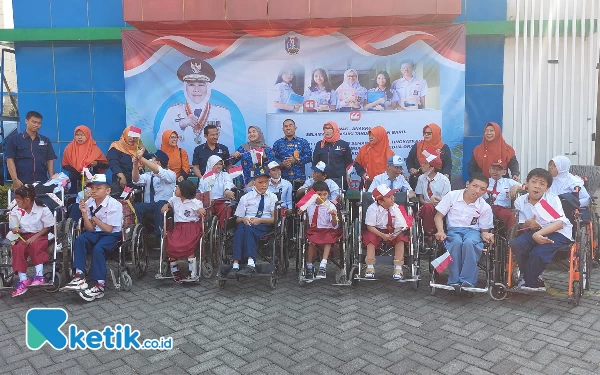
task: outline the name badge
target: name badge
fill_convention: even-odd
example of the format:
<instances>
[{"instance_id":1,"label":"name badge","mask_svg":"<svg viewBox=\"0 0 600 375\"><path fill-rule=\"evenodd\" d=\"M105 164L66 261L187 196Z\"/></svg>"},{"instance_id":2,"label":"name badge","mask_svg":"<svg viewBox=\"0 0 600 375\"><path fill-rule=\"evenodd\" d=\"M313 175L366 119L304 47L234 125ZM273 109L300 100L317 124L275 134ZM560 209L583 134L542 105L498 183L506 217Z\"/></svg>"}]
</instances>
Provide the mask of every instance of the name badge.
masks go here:
<instances>
[{"instance_id":1,"label":"name badge","mask_svg":"<svg viewBox=\"0 0 600 375\"><path fill-rule=\"evenodd\" d=\"M220 149L218 149L217 153L220 154L222 154L224 152Z\"/></svg>"},{"instance_id":2,"label":"name badge","mask_svg":"<svg viewBox=\"0 0 600 375\"><path fill-rule=\"evenodd\" d=\"M341 150L340 146L337 146L335 149L335 151L340 151Z\"/></svg>"},{"instance_id":3,"label":"name badge","mask_svg":"<svg viewBox=\"0 0 600 375\"><path fill-rule=\"evenodd\" d=\"M47 144L42 140L40 140L39 145L39 146L43 146Z\"/></svg>"}]
</instances>

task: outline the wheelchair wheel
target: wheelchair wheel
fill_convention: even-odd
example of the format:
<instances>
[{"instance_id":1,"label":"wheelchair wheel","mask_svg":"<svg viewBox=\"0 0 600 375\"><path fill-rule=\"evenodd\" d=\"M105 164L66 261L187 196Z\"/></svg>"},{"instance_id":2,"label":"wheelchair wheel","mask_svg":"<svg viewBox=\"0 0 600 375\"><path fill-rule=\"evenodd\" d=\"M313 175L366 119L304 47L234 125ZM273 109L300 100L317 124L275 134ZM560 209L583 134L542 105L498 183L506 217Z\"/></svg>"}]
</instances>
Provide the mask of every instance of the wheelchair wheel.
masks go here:
<instances>
[{"instance_id":1,"label":"wheelchair wheel","mask_svg":"<svg viewBox=\"0 0 600 375\"><path fill-rule=\"evenodd\" d=\"M508 293L507 291L502 284L495 284L490 286L489 290L489 294L492 299L498 301L504 300L507 297Z\"/></svg>"},{"instance_id":2,"label":"wheelchair wheel","mask_svg":"<svg viewBox=\"0 0 600 375\"><path fill-rule=\"evenodd\" d=\"M65 232L62 241L62 253L61 257L62 263L62 271L66 279L70 280L74 275L73 268L74 270L73 261L73 248L77 230L76 231L75 224L70 218L66 220L64 227Z\"/></svg>"},{"instance_id":3,"label":"wheelchair wheel","mask_svg":"<svg viewBox=\"0 0 600 375\"><path fill-rule=\"evenodd\" d=\"M584 226L581 230L579 249L579 262L580 284L582 292L586 290L590 291L591 263L591 256L590 252L591 246L591 240L589 234Z\"/></svg>"},{"instance_id":4,"label":"wheelchair wheel","mask_svg":"<svg viewBox=\"0 0 600 375\"><path fill-rule=\"evenodd\" d=\"M340 269L336 271L335 280L337 285L338 284L346 284L347 282L347 278L343 271L343 269Z\"/></svg>"},{"instance_id":5,"label":"wheelchair wheel","mask_svg":"<svg viewBox=\"0 0 600 375\"><path fill-rule=\"evenodd\" d=\"M275 276L271 276L269 280L269 285L271 289L276 289L277 283L277 277Z\"/></svg>"},{"instance_id":6,"label":"wheelchair wheel","mask_svg":"<svg viewBox=\"0 0 600 375\"><path fill-rule=\"evenodd\" d=\"M120 282L121 290L128 292L131 290L132 283L132 279L130 275L126 272L122 272L120 276Z\"/></svg>"},{"instance_id":7,"label":"wheelchair wheel","mask_svg":"<svg viewBox=\"0 0 600 375\"><path fill-rule=\"evenodd\" d=\"M47 284L48 283L52 282L52 285L46 288L45 291L49 293L54 293L58 291L64 283L64 277L62 273L63 272L58 272L56 269L54 281L53 279L52 281L52 273L51 271L44 274L44 278Z\"/></svg>"},{"instance_id":8,"label":"wheelchair wheel","mask_svg":"<svg viewBox=\"0 0 600 375\"><path fill-rule=\"evenodd\" d=\"M201 269L200 271L203 278L208 279L212 278L213 277L214 269L212 263L211 263L209 258L204 258L206 259L202 261L201 265Z\"/></svg>"},{"instance_id":9,"label":"wheelchair wheel","mask_svg":"<svg viewBox=\"0 0 600 375\"><path fill-rule=\"evenodd\" d=\"M10 265L12 264L12 259L11 246L10 241L3 239L5 240L0 240L0 264L7 265L0 267L0 277L2 280L3 286L7 287L11 285L15 276L13 271Z\"/></svg>"},{"instance_id":10,"label":"wheelchair wheel","mask_svg":"<svg viewBox=\"0 0 600 375\"><path fill-rule=\"evenodd\" d=\"M353 265L349 273L349 279L352 287L357 287L358 285L358 280L359 279L355 278L359 276L360 269L359 271L358 266L355 265L354 267Z\"/></svg>"},{"instance_id":11,"label":"wheelchair wheel","mask_svg":"<svg viewBox=\"0 0 600 375\"><path fill-rule=\"evenodd\" d=\"M580 281L579 280L575 280L572 284L572 288L573 296L572 302L574 306L578 306L583 292Z\"/></svg>"},{"instance_id":12,"label":"wheelchair wheel","mask_svg":"<svg viewBox=\"0 0 600 375\"><path fill-rule=\"evenodd\" d=\"M217 280L217 286L220 287L224 287L226 284L226 280Z\"/></svg>"},{"instance_id":13,"label":"wheelchair wheel","mask_svg":"<svg viewBox=\"0 0 600 375\"><path fill-rule=\"evenodd\" d=\"M140 279L146 275L148 267L148 252L146 238L146 232L145 228L141 225L136 225L132 235L131 250L134 268L133 270L135 278Z\"/></svg>"}]
</instances>

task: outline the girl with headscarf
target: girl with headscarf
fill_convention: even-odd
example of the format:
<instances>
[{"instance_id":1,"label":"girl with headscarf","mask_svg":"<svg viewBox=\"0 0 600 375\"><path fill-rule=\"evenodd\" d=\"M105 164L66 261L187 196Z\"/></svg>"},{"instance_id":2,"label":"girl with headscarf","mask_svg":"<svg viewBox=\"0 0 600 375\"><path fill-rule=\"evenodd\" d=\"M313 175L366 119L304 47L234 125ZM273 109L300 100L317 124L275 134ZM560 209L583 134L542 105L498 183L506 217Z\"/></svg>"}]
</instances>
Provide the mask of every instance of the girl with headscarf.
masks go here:
<instances>
[{"instance_id":1,"label":"girl with headscarf","mask_svg":"<svg viewBox=\"0 0 600 375\"><path fill-rule=\"evenodd\" d=\"M551 159L548 164L548 170L551 174L553 178L552 183L548 190L549 191L559 196L566 194L570 194L575 192L577 186L580 188L579 195L580 208L584 208L588 206L590 202L590 196L584 186L584 182L581 178L570 173L571 162L569 158L559 154Z\"/></svg>"},{"instance_id":2,"label":"girl with headscarf","mask_svg":"<svg viewBox=\"0 0 600 375\"><path fill-rule=\"evenodd\" d=\"M205 171L205 175L199 180L198 191L203 195L202 199L205 207L209 208L213 214L219 216L219 222L223 225L225 218L225 199L234 199L235 195L233 192L235 186L231 177L224 169L224 163L220 156L216 155L211 155L208 160Z\"/></svg>"},{"instance_id":3,"label":"girl with headscarf","mask_svg":"<svg viewBox=\"0 0 600 375\"><path fill-rule=\"evenodd\" d=\"M254 186L254 171L257 167L262 166L266 167L269 162L275 160L271 147L267 145L262 130L258 127L253 125L248 128L248 141L240 146L232 155L232 164L234 164L241 160L243 172L244 183L246 187Z\"/></svg>"},{"instance_id":4,"label":"girl with headscarf","mask_svg":"<svg viewBox=\"0 0 600 375\"><path fill-rule=\"evenodd\" d=\"M426 163L426 157L423 153L423 151L436 155L442 162L442 167L440 172L450 179L452 168L452 159L450 149L442 140L442 135L441 128L436 124L432 123L427 125L423 128L423 140L416 142L411 149L406 160L406 165L410 174L409 183L414 190L417 184L418 178L421 173L420 169L422 165Z\"/></svg>"},{"instance_id":5,"label":"girl with headscarf","mask_svg":"<svg viewBox=\"0 0 600 375\"><path fill-rule=\"evenodd\" d=\"M162 141L160 149L168 155L169 159L168 168L176 173L177 179L178 182L188 177L190 172L190 164L187 151L178 147L178 143L179 137L177 132L172 130L168 130L162 133Z\"/></svg>"},{"instance_id":6,"label":"girl with headscarf","mask_svg":"<svg viewBox=\"0 0 600 375\"><path fill-rule=\"evenodd\" d=\"M357 71L353 69L348 69L344 74L344 81L336 90L338 98L337 106L336 108L341 111L348 111L361 109L363 103L367 95L367 89L360 84Z\"/></svg>"},{"instance_id":7,"label":"girl with headscarf","mask_svg":"<svg viewBox=\"0 0 600 375\"><path fill-rule=\"evenodd\" d=\"M77 193L81 188L80 183L82 170L84 167L89 168L94 168L95 173L103 173L108 167L108 163L106 157L96 144L91 135L91 131L87 126L81 125L75 128L74 133L74 140L66 146L63 153L62 168L68 173L71 185L70 193Z\"/></svg>"},{"instance_id":8,"label":"girl with headscarf","mask_svg":"<svg viewBox=\"0 0 600 375\"><path fill-rule=\"evenodd\" d=\"M519 181L520 175L519 168L519 164L516 157L514 149L503 139L500 127L497 123L489 122L484 129L484 135L482 143L474 149L472 158L468 165L469 173L471 176L475 173L482 173L490 178L490 166L495 162L502 161L510 170L512 177L515 181ZM506 177L511 177L507 175Z\"/></svg>"},{"instance_id":9,"label":"girl with headscarf","mask_svg":"<svg viewBox=\"0 0 600 375\"><path fill-rule=\"evenodd\" d=\"M139 137L133 137L129 135L130 126L127 126L123 132L119 140L112 143L107 154L109 166L112 173L112 188L116 191L120 191L126 186L132 186L132 179L133 159L137 150L144 149L144 158L151 159L152 157L146 150Z\"/></svg>"},{"instance_id":10,"label":"girl with headscarf","mask_svg":"<svg viewBox=\"0 0 600 375\"><path fill-rule=\"evenodd\" d=\"M329 167L330 174L327 176L336 183L340 187L344 189L342 182L344 176L347 170L352 164L352 155L350 146L347 141L341 140L339 127L334 121L328 121L323 126L323 140L316 143L313 154L312 167L316 166L321 161Z\"/></svg>"},{"instance_id":11,"label":"girl with headscarf","mask_svg":"<svg viewBox=\"0 0 600 375\"><path fill-rule=\"evenodd\" d=\"M386 129L381 126L376 126L369 131L369 142L360 148L360 149L355 160L354 166L357 174L362 177L365 182L371 180L378 175L384 173L387 169L389 157L394 155L394 153L389 146L389 140Z\"/></svg>"}]
</instances>

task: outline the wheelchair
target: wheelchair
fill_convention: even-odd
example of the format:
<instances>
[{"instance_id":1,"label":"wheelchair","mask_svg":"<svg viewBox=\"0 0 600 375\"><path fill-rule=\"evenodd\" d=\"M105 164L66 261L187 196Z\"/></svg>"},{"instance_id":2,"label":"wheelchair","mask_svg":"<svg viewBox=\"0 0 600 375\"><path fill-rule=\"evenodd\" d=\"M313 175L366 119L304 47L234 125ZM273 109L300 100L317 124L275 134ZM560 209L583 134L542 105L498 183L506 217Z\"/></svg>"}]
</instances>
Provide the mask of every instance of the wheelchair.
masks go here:
<instances>
[{"instance_id":1,"label":"wheelchair","mask_svg":"<svg viewBox=\"0 0 600 375\"><path fill-rule=\"evenodd\" d=\"M340 239L337 243L332 245L330 256L328 260L338 267L335 277L335 285L344 286L351 285L349 277L349 272L351 264L351 260L349 255L352 244L350 212L348 208L349 202L346 201L343 189L339 194L340 199L337 205L338 217L338 227L341 231L342 235ZM305 211L299 218L297 230L299 247L298 254L297 269L299 266L299 285L302 286L317 280L314 276L311 278L307 278L307 271L306 266L307 262L313 263L318 259L307 259L308 242L306 236L306 230L308 223L307 214ZM314 245L318 248L315 256L319 256L323 250L319 245ZM313 272L317 268L313 267Z\"/></svg>"},{"instance_id":2,"label":"wheelchair","mask_svg":"<svg viewBox=\"0 0 600 375\"><path fill-rule=\"evenodd\" d=\"M154 279L173 279L167 253L167 238L166 234L174 225L174 218L172 212L171 211L163 213L163 226L164 230L161 236L159 270ZM183 267L179 266L180 271L185 269L186 271L182 273L182 277L181 281L185 283L195 282L199 282L201 277L198 259L199 260L203 259L203 245L204 239L202 238L199 242L192 266L193 270L191 274L189 274L189 267ZM202 225L203 231L205 227L204 221L200 221L199 225ZM205 233L203 235L204 238Z\"/></svg>"},{"instance_id":3,"label":"wheelchair","mask_svg":"<svg viewBox=\"0 0 600 375\"><path fill-rule=\"evenodd\" d=\"M275 290L283 265L282 258L285 236L285 219L282 214L283 206L282 208L281 196L277 194L278 200L275 205L274 223L272 229L259 240L255 265L256 273L252 277L268 278L270 287ZM233 266L233 240L236 228L236 216L228 214L234 210L233 207L237 205L238 201L231 201L226 203L226 208L228 212L223 235L221 241L221 247L218 256L219 265L216 277L217 286L224 287L228 279L227 275ZM240 270L246 266L240 259ZM240 281L239 274L235 280ZM259 263L259 259L265 261Z\"/></svg>"},{"instance_id":4,"label":"wheelchair","mask_svg":"<svg viewBox=\"0 0 600 375\"><path fill-rule=\"evenodd\" d=\"M374 201L371 193L363 190L361 193L357 211L358 216L353 222L351 232L351 248L349 261L352 265L350 270L348 279L352 286L357 286L359 281L373 281L378 278L366 278L361 276L366 268L365 260L366 256L366 248L362 242L362 231L367 227L364 223L366 214L368 208ZM411 282L414 289L418 288L421 277L421 271L420 264L421 260L420 253L416 247L417 229L413 222L413 226L407 230L409 237L409 242L405 245L404 256L404 272L408 269L410 276L405 275L405 278L396 282L403 283ZM388 242L382 242L380 246L376 250L375 256L376 264L381 265L392 265L394 248L389 246ZM413 199L409 200L406 192L396 192L394 196L396 204L405 206L408 216L412 216L418 201Z\"/></svg>"}]
</instances>

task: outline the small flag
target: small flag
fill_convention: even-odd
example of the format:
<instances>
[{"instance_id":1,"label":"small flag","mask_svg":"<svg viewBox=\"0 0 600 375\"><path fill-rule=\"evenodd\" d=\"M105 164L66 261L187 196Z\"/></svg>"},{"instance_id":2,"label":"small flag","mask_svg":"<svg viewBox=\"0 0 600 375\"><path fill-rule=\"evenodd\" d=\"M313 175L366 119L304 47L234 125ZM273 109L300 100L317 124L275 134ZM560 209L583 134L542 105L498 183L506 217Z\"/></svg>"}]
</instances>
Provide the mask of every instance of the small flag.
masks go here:
<instances>
[{"instance_id":1,"label":"small flag","mask_svg":"<svg viewBox=\"0 0 600 375\"><path fill-rule=\"evenodd\" d=\"M560 218L561 216L545 199L541 199L534 207L540 218L547 222L552 222Z\"/></svg>"},{"instance_id":2,"label":"small flag","mask_svg":"<svg viewBox=\"0 0 600 375\"><path fill-rule=\"evenodd\" d=\"M257 148L250 151L252 159L253 164L262 164L262 158L264 153L264 149L262 148Z\"/></svg>"},{"instance_id":3,"label":"small flag","mask_svg":"<svg viewBox=\"0 0 600 375\"><path fill-rule=\"evenodd\" d=\"M141 137L142 130L139 128L132 126L131 125L128 132L128 136L130 137L139 138Z\"/></svg>"},{"instance_id":4,"label":"small flag","mask_svg":"<svg viewBox=\"0 0 600 375\"><path fill-rule=\"evenodd\" d=\"M235 167L230 167L228 172L229 172L231 178L234 179L238 177L243 174L243 170L242 166L239 166Z\"/></svg>"},{"instance_id":5,"label":"small flag","mask_svg":"<svg viewBox=\"0 0 600 375\"><path fill-rule=\"evenodd\" d=\"M317 198L319 197L313 189L310 189L304 196L296 205L300 211L305 211L312 203L316 202Z\"/></svg>"},{"instance_id":6,"label":"small flag","mask_svg":"<svg viewBox=\"0 0 600 375\"><path fill-rule=\"evenodd\" d=\"M122 194L120 196L121 199L127 199L129 195L133 190L133 188L131 187L125 187L123 190Z\"/></svg>"},{"instance_id":7,"label":"small flag","mask_svg":"<svg viewBox=\"0 0 600 375\"><path fill-rule=\"evenodd\" d=\"M215 171L213 170L211 170L207 172L203 175L202 179L205 180L209 178L211 178L211 175L214 179Z\"/></svg>"},{"instance_id":8,"label":"small flag","mask_svg":"<svg viewBox=\"0 0 600 375\"><path fill-rule=\"evenodd\" d=\"M424 155L428 163L435 159L438 156L434 154L427 150L423 150L422 153L422 155Z\"/></svg>"},{"instance_id":9,"label":"small flag","mask_svg":"<svg viewBox=\"0 0 600 375\"><path fill-rule=\"evenodd\" d=\"M87 167L84 167L82 170L82 172L85 176L86 178L91 180L93 177L93 176L90 171Z\"/></svg>"},{"instance_id":10,"label":"small flag","mask_svg":"<svg viewBox=\"0 0 600 375\"><path fill-rule=\"evenodd\" d=\"M431 260L431 265L435 268L438 273L442 273L449 265L453 260L449 252L446 251L446 252L437 258L432 261Z\"/></svg>"},{"instance_id":11,"label":"small flag","mask_svg":"<svg viewBox=\"0 0 600 375\"><path fill-rule=\"evenodd\" d=\"M354 164L353 162L349 164L346 168L346 172L349 176L351 174L355 171Z\"/></svg>"}]
</instances>

